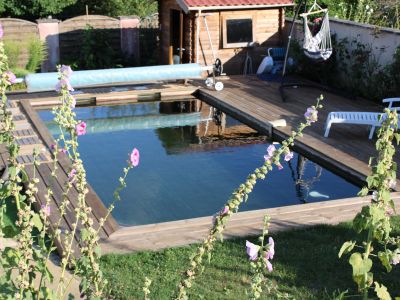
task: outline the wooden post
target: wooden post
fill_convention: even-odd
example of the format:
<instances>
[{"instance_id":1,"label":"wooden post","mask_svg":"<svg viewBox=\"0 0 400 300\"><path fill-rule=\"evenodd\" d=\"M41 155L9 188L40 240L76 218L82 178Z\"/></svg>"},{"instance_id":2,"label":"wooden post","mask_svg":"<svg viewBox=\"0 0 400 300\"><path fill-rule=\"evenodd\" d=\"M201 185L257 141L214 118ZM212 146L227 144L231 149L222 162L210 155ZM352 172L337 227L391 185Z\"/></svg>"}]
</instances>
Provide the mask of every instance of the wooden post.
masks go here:
<instances>
[{"instance_id":1,"label":"wooden post","mask_svg":"<svg viewBox=\"0 0 400 300\"><path fill-rule=\"evenodd\" d=\"M197 14L196 27L196 63L199 63L199 57L200 39L200 26L201 10L199 10Z\"/></svg>"},{"instance_id":2,"label":"wooden post","mask_svg":"<svg viewBox=\"0 0 400 300\"><path fill-rule=\"evenodd\" d=\"M180 43L179 50L180 64L182 64L183 52L183 12L181 9L180 14Z\"/></svg>"}]
</instances>

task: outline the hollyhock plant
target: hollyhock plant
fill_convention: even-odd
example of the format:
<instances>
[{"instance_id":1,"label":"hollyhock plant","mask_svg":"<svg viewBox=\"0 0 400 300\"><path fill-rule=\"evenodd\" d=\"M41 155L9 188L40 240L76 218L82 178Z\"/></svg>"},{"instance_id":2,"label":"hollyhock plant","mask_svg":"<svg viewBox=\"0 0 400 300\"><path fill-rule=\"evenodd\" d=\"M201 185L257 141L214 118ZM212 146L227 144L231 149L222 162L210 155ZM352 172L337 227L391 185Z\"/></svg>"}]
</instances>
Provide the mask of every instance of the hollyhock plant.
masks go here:
<instances>
[{"instance_id":1,"label":"hollyhock plant","mask_svg":"<svg viewBox=\"0 0 400 300\"><path fill-rule=\"evenodd\" d=\"M68 178L71 183L75 178L76 173L77 173L76 169L71 169L71 170L68 174Z\"/></svg>"},{"instance_id":2,"label":"hollyhock plant","mask_svg":"<svg viewBox=\"0 0 400 300\"><path fill-rule=\"evenodd\" d=\"M16 81L16 76L13 72L9 71L6 71L4 72L2 77L4 77L9 84L14 84Z\"/></svg>"},{"instance_id":3,"label":"hollyhock plant","mask_svg":"<svg viewBox=\"0 0 400 300\"><path fill-rule=\"evenodd\" d=\"M255 260L258 258L258 254L260 247L260 246L254 244L246 240L246 251L248 255L250 260L254 261Z\"/></svg>"},{"instance_id":4,"label":"hollyhock plant","mask_svg":"<svg viewBox=\"0 0 400 300\"><path fill-rule=\"evenodd\" d=\"M64 74L64 75L68 77L72 75L73 72L70 66L62 65L60 69L60 72Z\"/></svg>"},{"instance_id":5,"label":"hollyhock plant","mask_svg":"<svg viewBox=\"0 0 400 300\"><path fill-rule=\"evenodd\" d=\"M317 121L318 119L318 111L314 108L316 107L309 107L304 115L306 119L309 123L313 123Z\"/></svg>"},{"instance_id":6,"label":"hollyhock plant","mask_svg":"<svg viewBox=\"0 0 400 300\"><path fill-rule=\"evenodd\" d=\"M41 205L41 209L43 213L46 217L49 217L51 212L51 210L50 206L46 204L47 205Z\"/></svg>"},{"instance_id":7,"label":"hollyhock plant","mask_svg":"<svg viewBox=\"0 0 400 300\"><path fill-rule=\"evenodd\" d=\"M56 92L60 92L63 87L67 88L68 91L74 91L74 90L70 83L68 79L64 78L62 79L56 84L55 88Z\"/></svg>"},{"instance_id":8,"label":"hollyhock plant","mask_svg":"<svg viewBox=\"0 0 400 300\"><path fill-rule=\"evenodd\" d=\"M130 155L130 162L133 167L137 167L139 164L140 158L140 154L138 149L134 148L131 154Z\"/></svg>"},{"instance_id":9,"label":"hollyhock plant","mask_svg":"<svg viewBox=\"0 0 400 300\"><path fill-rule=\"evenodd\" d=\"M284 158L285 161L290 161L293 157L294 153L293 155L293 152L290 152L286 153L286 154Z\"/></svg>"},{"instance_id":10,"label":"hollyhock plant","mask_svg":"<svg viewBox=\"0 0 400 300\"><path fill-rule=\"evenodd\" d=\"M266 259L273 259L275 253L275 249L274 248L275 244L273 238L271 237L269 237L269 242L267 246L268 246L268 251L266 253Z\"/></svg>"},{"instance_id":11,"label":"hollyhock plant","mask_svg":"<svg viewBox=\"0 0 400 300\"><path fill-rule=\"evenodd\" d=\"M75 131L78 136L85 135L86 133L86 128L87 126L85 122L80 122L76 125L75 130Z\"/></svg>"}]
</instances>

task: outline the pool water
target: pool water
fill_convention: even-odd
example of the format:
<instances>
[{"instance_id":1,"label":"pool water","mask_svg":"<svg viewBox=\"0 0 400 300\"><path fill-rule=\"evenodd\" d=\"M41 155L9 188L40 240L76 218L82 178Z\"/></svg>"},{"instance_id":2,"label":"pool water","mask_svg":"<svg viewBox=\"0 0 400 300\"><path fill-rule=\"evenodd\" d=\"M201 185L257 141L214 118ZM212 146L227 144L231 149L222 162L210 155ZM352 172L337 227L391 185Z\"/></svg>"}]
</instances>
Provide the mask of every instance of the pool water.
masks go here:
<instances>
[{"instance_id":1,"label":"pool water","mask_svg":"<svg viewBox=\"0 0 400 300\"><path fill-rule=\"evenodd\" d=\"M84 107L76 109L78 119L85 121L88 125L87 134L79 138L81 156L85 165L89 182L106 205L112 202L113 194L131 151L135 147L140 150L140 165L129 173L127 181L128 187L121 193L122 201L118 202L113 214L117 221L122 225L139 225L206 216L210 216L219 210L229 198L230 194L256 168L263 164L263 157L270 142L253 130L234 119L198 100L166 102L158 102L111 106ZM356 196L359 188L302 156L296 153L292 161L283 163L284 170L274 170L267 176L266 180L258 182L247 203L243 204L240 210L245 211L351 197ZM53 135L57 135L57 129L52 122L52 111L38 111L41 117Z\"/></svg>"}]
</instances>

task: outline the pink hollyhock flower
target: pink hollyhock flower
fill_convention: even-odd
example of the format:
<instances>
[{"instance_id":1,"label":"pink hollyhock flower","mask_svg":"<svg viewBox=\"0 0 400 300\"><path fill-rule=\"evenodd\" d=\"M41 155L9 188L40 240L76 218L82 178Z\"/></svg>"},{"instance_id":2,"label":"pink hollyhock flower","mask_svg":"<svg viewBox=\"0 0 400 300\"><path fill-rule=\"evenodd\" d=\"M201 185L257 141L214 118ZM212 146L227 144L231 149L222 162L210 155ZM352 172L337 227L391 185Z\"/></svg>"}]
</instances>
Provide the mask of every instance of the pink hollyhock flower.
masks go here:
<instances>
[{"instance_id":1,"label":"pink hollyhock flower","mask_svg":"<svg viewBox=\"0 0 400 300\"><path fill-rule=\"evenodd\" d=\"M72 182L75 178L76 173L77 173L76 169L71 169L69 173L68 172L68 177L69 181L70 181Z\"/></svg>"},{"instance_id":2,"label":"pink hollyhock flower","mask_svg":"<svg viewBox=\"0 0 400 300\"><path fill-rule=\"evenodd\" d=\"M81 122L77 124L75 128L76 133L78 136L85 135L86 133L86 128L87 126L85 122Z\"/></svg>"},{"instance_id":3,"label":"pink hollyhock flower","mask_svg":"<svg viewBox=\"0 0 400 300\"><path fill-rule=\"evenodd\" d=\"M276 150L275 146L273 144L271 145L267 148L267 152L270 157L272 157L274 153Z\"/></svg>"},{"instance_id":4,"label":"pink hollyhock flower","mask_svg":"<svg viewBox=\"0 0 400 300\"><path fill-rule=\"evenodd\" d=\"M280 171L281 169L282 171L283 167L281 163L277 163L276 165Z\"/></svg>"},{"instance_id":5,"label":"pink hollyhock flower","mask_svg":"<svg viewBox=\"0 0 400 300\"><path fill-rule=\"evenodd\" d=\"M2 25L0 23L0 39L3 37L4 33Z\"/></svg>"},{"instance_id":6,"label":"pink hollyhock flower","mask_svg":"<svg viewBox=\"0 0 400 300\"><path fill-rule=\"evenodd\" d=\"M62 153L66 154L67 153L67 149L63 148L59 149L59 152Z\"/></svg>"},{"instance_id":7,"label":"pink hollyhock flower","mask_svg":"<svg viewBox=\"0 0 400 300\"><path fill-rule=\"evenodd\" d=\"M72 75L73 72L70 66L64 65L62 65L60 69L60 72L67 76L68 78L71 74Z\"/></svg>"},{"instance_id":8,"label":"pink hollyhock flower","mask_svg":"<svg viewBox=\"0 0 400 300\"><path fill-rule=\"evenodd\" d=\"M307 121L311 123L313 123L317 121L318 119L318 111L312 107L309 107L304 115Z\"/></svg>"},{"instance_id":9,"label":"pink hollyhock flower","mask_svg":"<svg viewBox=\"0 0 400 300\"><path fill-rule=\"evenodd\" d=\"M273 267L269 260L266 260L266 265L269 272L272 272L273 271Z\"/></svg>"},{"instance_id":10,"label":"pink hollyhock flower","mask_svg":"<svg viewBox=\"0 0 400 300\"><path fill-rule=\"evenodd\" d=\"M270 161L271 157L268 155L264 155L264 160L267 161L265 162Z\"/></svg>"},{"instance_id":11,"label":"pink hollyhock flower","mask_svg":"<svg viewBox=\"0 0 400 300\"><path fill-rule=\"evenodd\" d=\"M273 259L275 253L274 244L275 246L274 241L272 237L270 237L269 240L268 247L268 251L266 253L266 258L267 260L272 259Z\"/></svg>"},{"instance_id":12,"label":"pink hollyhock flower","mask_svg":"<svg viewBox=\"0 0 400 300\"><path fill-rule=\"evenodd\" d=\"M292 153L294 152L290 152L286 154L284 158L285 161L290 161L292 159L294 154Z\"/></svg>"},{"instance_id":13,"label":"pink hollyhock flower","mask_svg":"<svg viewBox=\"0 0 400 300\"><path fill-rule=\"evenodd\" d=\"M16 81L16 76L13 72L9 71L6 71L4 72L2 77L4 77L9 84L14 84Z\"/></svg>"},{"instance_id":14,"label":"pink hollyhock flower","mask_svg":"<svg viewBox=\"0 0 400 300\"><path fill-rule=\"evenodd\" d=\"M246 240L246 251L249 257L249 259L253 261L257 259L260 246L254 244Z\"/></svg>"},{"instance_id":15,"label":"pink hollyhock flower","mask_svg":"<svg viewBox=\"0 0 400 300\"><path fill-rule=\"evenodd\" d=\"M131 154L130 155L130 163L133 165L131 166L137 167L139 165L140 155L139 150L135 148L134 148Z\"/></svg>"},{"instance_id":16,"label":"pink hollyhock flower","mask_svg":"<svg viewBox=\"0 0 400 300\"><path fill-rule=\"evenodd\" d=\"M60 92L61 90L61 89L65 88L69 91L74 91L74 90L70 83L68 79L64 78L62 79L56 84L55 88L56 92Z\"/></svg>"},{"instance_id":17,"label":"pink hollyhock flower","mask_svg":"<svg viewBox=\"0 0 400 300\"><path fill-rule=\"evenodd\" d=\"M50 206L46 204L47 205L41 205L41 209L46 217L49 217L51 212L51 210Z\"/></svg>"},{"instance_id":18,"label":"pink hollyhock flower","mask_svg":"<svg viewBox=\"0 0 400 300\"><path fill-rule=\"evenodd\" d=\"M224 208L220 211L220 215L222 216L228 213L229 211L229 207L228 206L224 206Z\"/></svg>"}]
</instances>

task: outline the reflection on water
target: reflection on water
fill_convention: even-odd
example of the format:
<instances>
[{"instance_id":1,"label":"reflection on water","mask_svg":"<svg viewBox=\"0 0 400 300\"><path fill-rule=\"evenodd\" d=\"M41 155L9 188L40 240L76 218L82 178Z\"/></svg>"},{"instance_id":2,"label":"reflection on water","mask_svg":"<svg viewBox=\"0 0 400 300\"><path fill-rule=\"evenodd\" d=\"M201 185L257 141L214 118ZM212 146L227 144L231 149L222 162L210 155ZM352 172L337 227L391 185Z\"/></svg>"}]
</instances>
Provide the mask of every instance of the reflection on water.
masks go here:
<instances>
[{"instance_id":1,"label":"reflection on water","mask_svg":"<svg viewBox=\"0 0 400 300\"><path fill-rule=\"evenodd\" d=\"M269 144L265 136L261 136L254 130L216 109L198 100L184 100L184 101L143 103L119 106L82 107L76 109L77 118L88 123L88 134L80 138L80 151L86 167L89 181L106 205L111 203L114 190L129 153L135 147L141 150L141 164L129 175L127 188L121 193L123 201L119 202L113 214L120 223L125 225L144 224L213 215L229 198L230 194L248 175L251 171L263 164L263 157ZM260 181L241 210L250 210L356 196L358 188L296 153L291 162L283 164L284 169L271 172L265 181ZM40 115L54 135L58 133L52 121L53 115L48 111L40 111Z\"/></svg>"}]
</instances>

